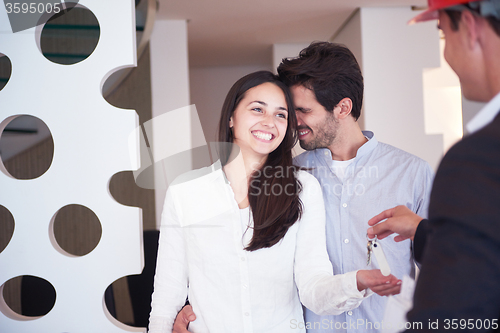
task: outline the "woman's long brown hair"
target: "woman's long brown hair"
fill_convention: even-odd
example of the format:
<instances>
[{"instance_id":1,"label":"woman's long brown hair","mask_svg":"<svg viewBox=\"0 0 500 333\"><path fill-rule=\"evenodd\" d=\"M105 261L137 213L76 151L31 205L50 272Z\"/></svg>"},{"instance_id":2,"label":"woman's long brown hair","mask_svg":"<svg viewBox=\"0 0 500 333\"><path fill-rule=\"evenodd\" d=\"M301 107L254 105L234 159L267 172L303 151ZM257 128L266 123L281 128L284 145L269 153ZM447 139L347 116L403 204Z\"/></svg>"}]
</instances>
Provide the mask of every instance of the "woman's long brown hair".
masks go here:
<instances>
[{"instance_id":1,"label":"woman's long brown hair","mask_svg":"<svg viewBox=\"0 0 500 333\"><path fill-rule=\"evenodd\" d=\"M234 142L233 133L229 126L229 121L234 111L249 89L267 82L273 83L283 91L288 109L288 125L283 141L274 151L269 154L263 166L252 174L249 186L248 196L254 222L253 238L245 250L251 251L271 247L279 242L285 235L288 230L300 217L302 213L302 204L299 198L299 194L302 189L300 182L296 177L297 167L293 165L291 150L297 141L297 123L292 98L288 87L273 73L266 71L259 71L245 76L237 81L232 87L226 97L222 110L219 126L219 153L222 165L227 164L230 153L230 145L223 143Z\"/></svg>"}]
</instances>

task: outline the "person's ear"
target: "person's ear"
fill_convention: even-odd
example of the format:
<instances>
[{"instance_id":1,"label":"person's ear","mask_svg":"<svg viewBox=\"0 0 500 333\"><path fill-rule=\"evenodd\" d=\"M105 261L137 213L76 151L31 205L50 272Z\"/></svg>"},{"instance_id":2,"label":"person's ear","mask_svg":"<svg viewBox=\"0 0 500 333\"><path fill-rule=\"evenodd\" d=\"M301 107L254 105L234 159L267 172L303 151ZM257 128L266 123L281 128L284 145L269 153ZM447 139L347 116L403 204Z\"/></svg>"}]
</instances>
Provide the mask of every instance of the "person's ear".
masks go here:
<instances>
[{"instance_id":1,"label":"person's ear","mask_svg":"<svg viewBox=\"0 0 500 333\"><path fill-rule=\"evenodd\" d=\"M229 124L229 128L231 128L232 129L234 125L233 126L233 122L232 117L230 117Z\"/></svg>"},{"instance_id":2,"label":"person's ear","mask_svg":"<svg viewBox=\"0 0 500 333\"><path fill-rule=\"evenodd\" d=\"M352 110L352 105L353 107L352 100L349 98L343 98L337 105L334 111L335 112L338 119L344 119L349 116Z\"/></svg>"},{"instance_id":3,"label":"person's ear","mask_svg":"<svg viewBox=\"0 0 500 333\"><path fill-rule=\"evenodd\" d=\"M478 19L474 14L467 10L462 11L460 23L465 31L467 40L467 46L471 49L476 48L478 41L479 33L478 29L479 29Z\"/></svg>"}]
</instances>

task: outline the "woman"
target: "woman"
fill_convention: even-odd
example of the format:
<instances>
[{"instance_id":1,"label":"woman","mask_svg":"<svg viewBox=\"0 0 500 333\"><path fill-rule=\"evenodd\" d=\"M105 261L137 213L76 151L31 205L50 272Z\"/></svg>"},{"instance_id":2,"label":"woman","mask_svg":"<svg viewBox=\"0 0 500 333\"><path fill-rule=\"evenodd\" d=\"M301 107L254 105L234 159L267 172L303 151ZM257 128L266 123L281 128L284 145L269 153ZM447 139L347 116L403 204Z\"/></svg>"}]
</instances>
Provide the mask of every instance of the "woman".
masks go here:
<instances>
[{"instance_id":1,"label":"woman","mask_svg":"<svg viewBox=\"0 0 500 333\"><path fill-rule=\"evenodd\" d=\"M150 333L171 332L174 319L188 296L197 318L190 326L190 332L304 332L301 302L317 314L338 314L359 305L367 293L358 291L366 287L356 279L356 272L333 276L325 245L325 210L320 186L314 177L292 165L291 150L296 141L296 120L291 97L287 88L273 73L262 71L247 75L233 85L225 100L219 125L220 161L211 167L189 173L169 186L162 217L162 225L149 329Z\"/></svg>"}]
</instances>

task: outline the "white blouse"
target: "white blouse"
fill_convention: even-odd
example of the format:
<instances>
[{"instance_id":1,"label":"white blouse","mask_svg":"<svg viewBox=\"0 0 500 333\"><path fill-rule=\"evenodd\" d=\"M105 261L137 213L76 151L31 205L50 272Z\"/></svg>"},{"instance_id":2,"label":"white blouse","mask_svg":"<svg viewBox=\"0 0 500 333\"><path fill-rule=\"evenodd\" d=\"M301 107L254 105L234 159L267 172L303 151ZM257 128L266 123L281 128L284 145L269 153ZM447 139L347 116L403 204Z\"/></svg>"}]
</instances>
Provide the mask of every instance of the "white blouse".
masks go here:
<instances>
[{"instance_id":1,"label":"white blouse","mask_svg":"<svg viewBox=\"0 0 500 333\"><path fill-rule=\"evenodd\" d=\"M298 171L298 177L303 187L300 197L303 204L302 218L290 227L284 238L272 247L249 252L244 249L252 238L253 220L250 209L239 209L231 188L219 164L189 173L176 180L168 189L162 216L159 247L149 328L149 333L172 332L173 321L188 297L197 318L189 327L190 332L231 332L305 332L301 303L318 314L337 314L358 307L366 293L357 291L356 272L334 276L326 250L325 229L325 212L323 198L319 183L313 176L303 171Z\"/></svg>"}]
</instances>

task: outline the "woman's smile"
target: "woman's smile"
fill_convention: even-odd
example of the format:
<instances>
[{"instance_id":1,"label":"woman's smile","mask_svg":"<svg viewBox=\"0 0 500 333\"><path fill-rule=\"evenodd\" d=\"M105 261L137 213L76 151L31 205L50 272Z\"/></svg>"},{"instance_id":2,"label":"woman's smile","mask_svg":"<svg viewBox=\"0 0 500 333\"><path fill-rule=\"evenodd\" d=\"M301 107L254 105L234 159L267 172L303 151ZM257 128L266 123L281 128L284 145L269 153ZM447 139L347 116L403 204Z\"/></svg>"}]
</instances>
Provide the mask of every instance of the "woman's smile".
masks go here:
<instances>
[{"instance_id":1,"label":"woman's smile","mask_svg":"<svg viewBox=\"0 0 500 333\"><path fill-rule=\"evenodd\" d=\"M259 141L268 142L269 142L275 138L275 137L276 136L271 133L260 131L253 131L251 132Z\"/></svg>"}]
</instances>

